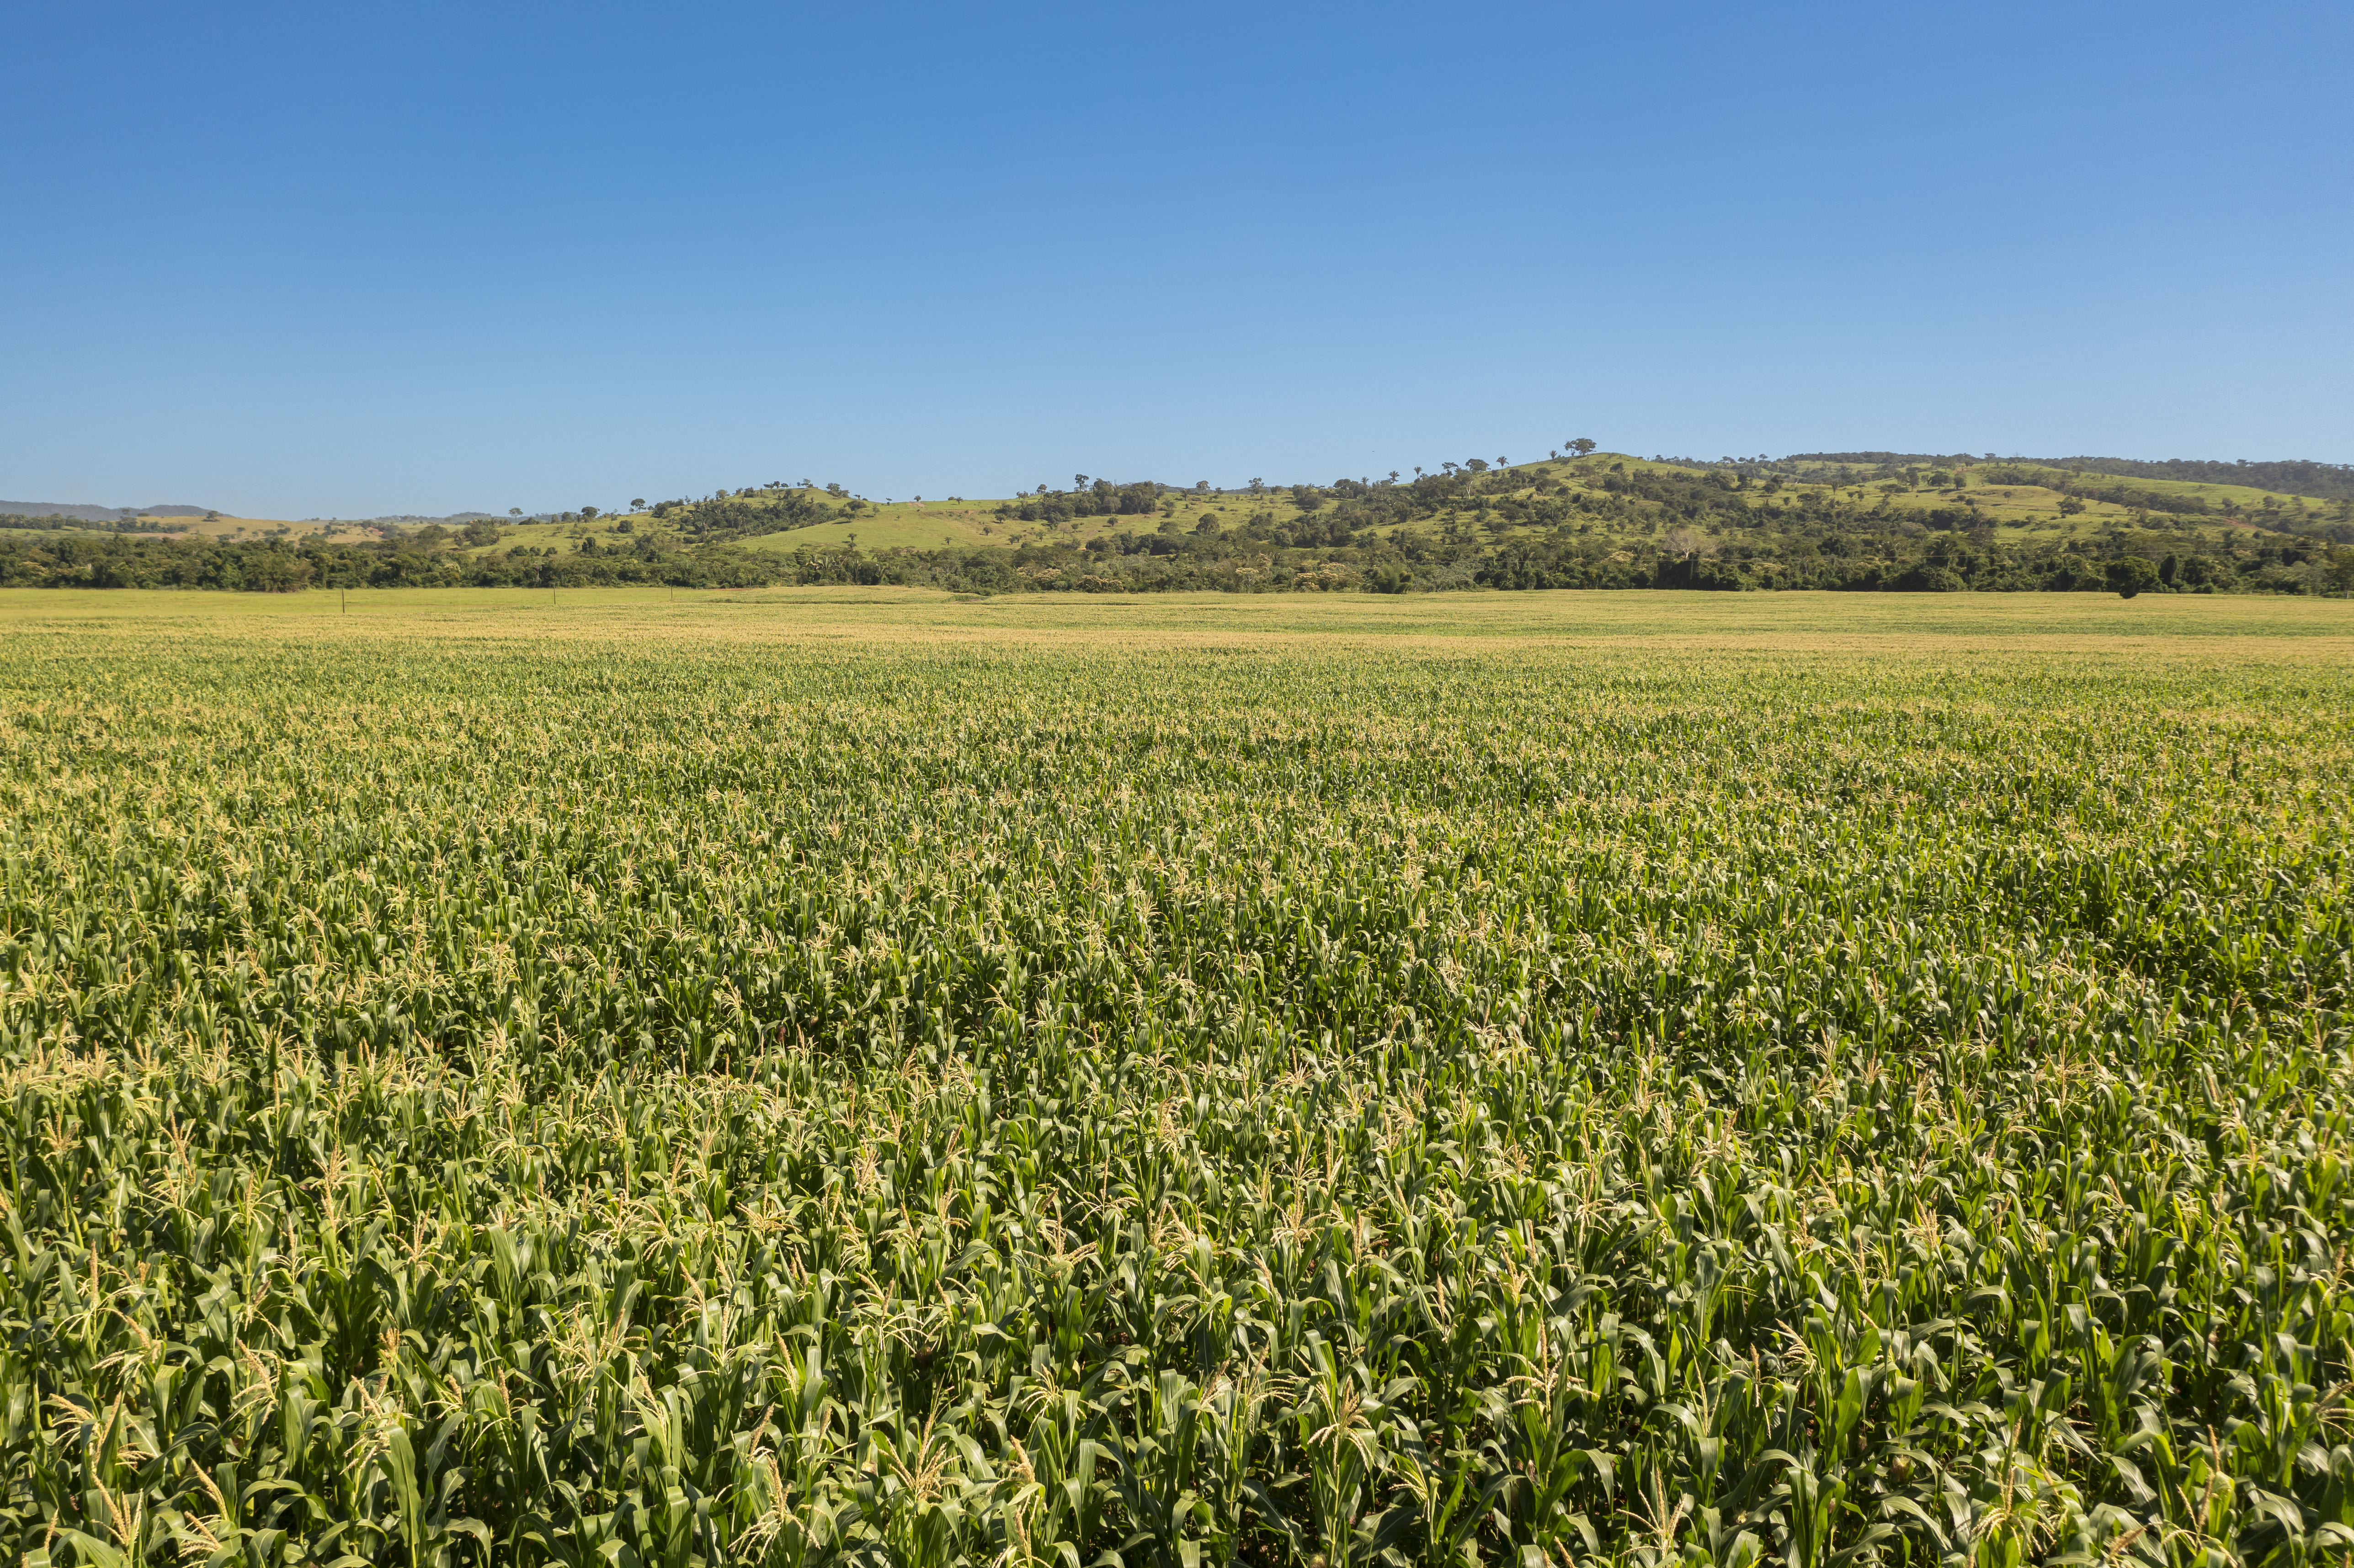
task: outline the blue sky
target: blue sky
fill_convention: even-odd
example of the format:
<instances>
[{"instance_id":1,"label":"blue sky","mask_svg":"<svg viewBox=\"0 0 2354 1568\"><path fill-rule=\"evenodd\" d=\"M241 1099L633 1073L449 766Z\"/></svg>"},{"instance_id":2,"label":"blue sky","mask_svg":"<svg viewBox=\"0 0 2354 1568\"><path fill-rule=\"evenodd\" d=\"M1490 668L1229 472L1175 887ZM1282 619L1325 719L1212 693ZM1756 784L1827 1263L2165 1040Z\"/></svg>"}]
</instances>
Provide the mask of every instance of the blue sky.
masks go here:
<instances>
[{"instance_id":1,"label":"blue sky","mask_svg":"<svg viewBox=\"0 0 2354 1568\"><path fill-rule=\"evenodd\" d=\"M1071 476L1320 482L1454 459L1536 456L1576 435L1618 450L1702 456L1856 449L2354 460L2354 7L2342 5L117 5L16 0L0 26L0 497L112 504L195 502L262 517L578 506L803 477L880 495L996 494Z\"/></svg>"}]
</instances>

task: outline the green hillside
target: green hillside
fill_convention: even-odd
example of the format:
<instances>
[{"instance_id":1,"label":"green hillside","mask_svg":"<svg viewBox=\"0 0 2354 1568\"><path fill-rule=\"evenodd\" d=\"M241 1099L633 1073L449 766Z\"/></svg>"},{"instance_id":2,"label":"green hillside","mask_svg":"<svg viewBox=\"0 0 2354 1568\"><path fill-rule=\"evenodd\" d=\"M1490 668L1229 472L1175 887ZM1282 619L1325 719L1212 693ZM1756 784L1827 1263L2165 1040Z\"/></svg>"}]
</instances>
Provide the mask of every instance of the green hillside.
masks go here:
<instances>
[{"instance_id":1,"label":"green hillside","mask_svg":"<svg viewBox=\"0 0 2354 1568\"><path fill-rule=\"evenodd\" d=\"M2341 592L2354 589L2354 497L2335 501L2250 484L2109 472L2080 465L1852 453L1708 462L1596 451L1517 464L1472 459L1424 471L1224 491L1095 479L1008 497L875 503L837 487L761 485L658 503L624 513L354 531L212 518L165 541L68 527L0 532L0 582L62 586L553 586L638 582L694 586L886 582L981 592L1622 588Z\"/></svg>"},{"instance_id":2,"label":"green hillside","mask_svg":"<svg viewBox=\"0 0 2354 1568\"><path fill-rule=\"evenodd\" d=\"M296 520L243 517L214 512L195 515L133 514L102 520L65 514L0 514L0 537L57 534L104 536L120 535L244 542L270 539L317 540L356 544L386 538L399 530L333 520Z\"/></svg>"},{"instance_id":3,"label":"green hillside","mask_svg":"<svg viewBox=\"0 0 2354 1568\"><path fill-rule=\"evenodd\" d=\"M2114 475L2018 461L1948 466L1925 461L1866 465L1793 459L1776 462L1703 464L1598 452L1585 458L1506 465L1448 465L1455 472L1419 476L1435 487L1426 495L1414 477L1204 493L1160 487L1154 514L1055 513L1058 503L1082 500L1082 490L994 499L877 503L819 491L770 488L735 492L625 517L551 522L513 531L516 541L562 553L627 525L662 538L739 537L768 552L854 545L864 551L1086 544L1101 535L1144 532L1172 517L1185 533L1204 524L1282 528L1384 493L1415 497L1403 504L1376 505L1365 527L1379 538L1453 514L1480 515L1483 537L1532 537L1570 524L1579 534L1639 541L1684 522L1746 529L1809 517L1856 524L1876 517L1992 534L1996 541L2095 539L2122 527L2223 541L2251 529L2312 533L2354 544L2354 505L2254 486Z\"/></svg>"}]
</instances>

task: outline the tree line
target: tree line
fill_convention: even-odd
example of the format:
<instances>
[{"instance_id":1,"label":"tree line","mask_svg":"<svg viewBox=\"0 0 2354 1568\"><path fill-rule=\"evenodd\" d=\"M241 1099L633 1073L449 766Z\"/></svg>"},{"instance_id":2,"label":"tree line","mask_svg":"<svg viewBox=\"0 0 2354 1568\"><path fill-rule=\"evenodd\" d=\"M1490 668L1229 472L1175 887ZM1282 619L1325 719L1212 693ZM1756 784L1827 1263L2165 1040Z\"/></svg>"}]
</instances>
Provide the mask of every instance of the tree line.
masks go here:
<instances>
[{"instance_id":1,"label":"tree line","mask_svg":"<svg viewBox=\"0 0 2354 1568\"><path fill-rule=\"evenodd\" d=\"M1263 508L1230 524L1210 516L1186 528L1172 514L1154 531L987 546L863 552L846 546L754 553L727 541L680 543L645 533L586 541L576 553L470 555L443 529L371 543L52 535L0 540L0 587L171 588L268 592L344 588L554 588L638 584L705 588L836 584L896 584L986 593L1040 591L1424 591L1460 588L1826 589L1850 591L2024 591L2354 594L2354 550L2296 535L2251 534L2239 541L2117 530L2099 539L2002 546L1987 530L1928 529L1909 519L1837 518L1795 506L1766 526L1713 534L1684 522L1646 539L1580 531L1569 514L1542 533L1486 534L1461 487L1434 486L1455 503L1386 533L1351 520L1417 503L1371 493L1324 499L1306 515L1281 521ZM1678 491L1673 476L1628 476L1628 486ZM1559 498L1520 497L1531 510Z\"/></svg>"},{"instance_id":2,"label":"tree line","mask_svg":"<svg viewBox=\"0 0 2354 1568\"><path fill-rule=\"evenodd\" d=\"M1069 491L1051 490L1042 483L1034 493L999 504L994 514L1004 520L1063 522L1091 516L1150 515L1162 509L1164 494L1177 494L1173 488L1151 481L1119 484L1106 479L1078 474Z\"/></svg>"},{"instance_id":3,"label":"tree line","mask_svg":"<svg viewBox=\"0 0 2354 1568\"><path fill-rule=\"evenodd\" d=\"M654 503L650 512L686 538L699 542L739 540L818 524L864 512L868 503L845 493L840 485L789 487L778 482L763 486L720 492L700 500L679 499ZM838 512L829 500L842 503Z\"/></svg>"}]
</instances>

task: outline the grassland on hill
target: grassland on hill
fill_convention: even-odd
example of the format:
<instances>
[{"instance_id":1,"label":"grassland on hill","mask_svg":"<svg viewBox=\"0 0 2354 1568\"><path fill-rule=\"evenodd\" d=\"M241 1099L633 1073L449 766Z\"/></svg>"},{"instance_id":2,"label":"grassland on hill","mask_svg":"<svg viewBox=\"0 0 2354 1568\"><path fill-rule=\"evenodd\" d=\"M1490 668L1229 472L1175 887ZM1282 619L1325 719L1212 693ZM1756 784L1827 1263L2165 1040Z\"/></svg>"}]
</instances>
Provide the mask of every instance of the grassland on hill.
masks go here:
<instances>
[{"instance_id":1,"label":"grassland on hill","mask_svg":"<svg viewBox=\"0 0 2354 1568\"><path fill-rule=\"evenodd\" d=\"M313 587L845 584L931 586L970 591L1433 591L1458 588L1655 588L2354 593L2354 506L2211 485L2008 464L1947 468L1816 462L1691 464L1598 455L1500 469L1477 459L1437 473L1218 493L1106 482L999 501L880 504L834 491L770 486L665 503L629 515L569 514L510 525L482 519L457 532L431 525L366 543L271 538L0 542L0 586L206 587L278 590Z\"/></svg>"},{"instance_id":2,"label":"grassland on hill","mask_svg":"<svg viewBox=\"0 0 2354 1568\"><path fill-rule=\"evenodd\" d=\"M2354 605L2290 599L1659 594L956 598L916 589L633 589L288 596L0 592L1 1552L54 1566L133 1563L1242 1564L2326 1563L2354 1545L2352 1039L2354 862L2340 791L2354 763Z\"/></svg>"},{"instance_id":3,"label":"grassland on hill","mask_svg":"<svg viewBox=\"0 0 2354 1568\"><path fill-rule=\"evenodd\" d=\"M2233 487L2333 503L2354 500L2354 464L2305 460L2247 461L2182 460L2148 461L2084 456L2055 459L1999 458L1986 453L1985 463L2020 463L2080 475L2094 474L2211 486ZM1797 454L1783 461L1818 468L1860 466L1880 470L1904 466L1974 468L1981 460L1967 453L1947 456L1881 452Z\"/></svg>"},{"instance_id":4,"label":"grassland on hill","mask_svg":"<svg viewBox=\"0 0 2354 1568\"><path fill-rule=\"evenodd\" d=\"M99 537L125 535L240 542L294 540L308 543L361 544L384 538L386 530L355 524L242 517L220 514L190 516L135 514L103 524L70 517L0 514L0 535L57 533L80 534Z\"/></svg>"},{"instance_id":5,"label":"grassland on hill","mask_svg":"<svg viewBox=\"0 0 2354 1568\"><path fill-rule=\"evenodd\" d=\"M381 539L387 530L357 524L281 519L257 519L221 514L214 517L177 518L167 520L174 524L185 524L185 529L175 529L191 535L239 541L282 539L355 544Z\"/></svg>"}]
</instances>

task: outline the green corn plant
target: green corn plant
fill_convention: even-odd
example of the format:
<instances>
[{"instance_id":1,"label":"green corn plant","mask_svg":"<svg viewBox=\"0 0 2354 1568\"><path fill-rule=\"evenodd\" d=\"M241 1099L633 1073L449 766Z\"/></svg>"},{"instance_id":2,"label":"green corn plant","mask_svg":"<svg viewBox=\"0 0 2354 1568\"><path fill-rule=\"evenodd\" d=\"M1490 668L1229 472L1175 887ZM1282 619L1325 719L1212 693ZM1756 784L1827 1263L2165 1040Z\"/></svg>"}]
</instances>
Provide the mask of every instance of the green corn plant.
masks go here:
<instances>
[{"instance_id":1,"label":"green corn plant","mask_svg":"<svg viewBox=\"0 0 2354 1568\"><path fill-rule=\"evenodd\" d=\"M1590 1478L1606 1500L1616 1499L1617 1457L1598 1447L1582 1446L1584 1412L1600 1404L1605 1391L1614 1393L1618 1323L1606 1316L1592 1332L1584 1368L1574 1361L1558 1331L1540 1317L1531 1323L1530 1351L1514 1357L1522 1372L1487 1393L1487 1414L1494 1434L1486 1446L1492 1466L1487 1494L1493 1529L1519 1552L1543 1563L1565 1559L1575 1551L1598 1552L1600 1536L1587 1511L1576 1507L1578 1488Z\"/></svg>"},{"instance_id":2,"label":"green corn plant","mask_svg":"<svg viewBox=\"0 0 2354 1568\"><path fill-rule=\"evenodd\" d=\"M1182 1372L1163 1371L1157 1379L1129 1393L1127 1431L1114 1427L1118 1495L1132 1534L1121 1550L1123 1562L1134 1557L1161 1568L1197 1568L1210 1512L1199 1491L1198 1451L1203 1443L1203 1402L1198 1389Z\"/></svg>"},{"instance_id":3,"label":"green corn plant","mask_svg":"<svg viewBox=\"0 0 2354 1568\"><path fill-rule=\"evenodd\" d=\"M1362 1364L1342 1365L1331 1343L1311 1330L1304 1346L1307 1369L1302 1372L1295 1413L1299 1453L1308 1467L1307 1490L1319 1557L1335 1568L1366 1560L1387 1549L1407 1522L1408 1510L1376 1510L1377 1491L1390 1470L1390 1440L1384 1419L1403 1384L1376 1391Z\"/></svg>"},{"instance_id":4,"label":"green corn plant","mask_svg":"<svg viewBox=\"0 0 2354 1568\"><path fill-rule=\"evenodd\" d=\"M0 595L0 1554L42 1563L2334 1563L2354 1527L2354 853L2337 806L2354 689L2331 604L2211 599L2131 652L2068 598L1848 596L1839 627L1791 597L1658 612L1527 595L1430 599L1446 634L1404 636L1339 595L1186 601L709 603L657 622L619 599L530 636L484 599L320 621L274 596L119 595L61 620Z\"/></svg>"},{"instance_id":5,"label":"green corn plant","mask_svg":"<svg viewBox=\"0 0 2354 1568\"><path fill-rule=\"evenodd\" d=\"M1201 1417L1209 1440L1201 1492L1207 1506L1208 1540L1214 1561L1223 1568L1235 1561L1246 1535L1255 1525L1286 1529L1281 1512L1267 1491L1257 1461L1267 1440L1266 1408L1273 1391L1264 1365L1257 1362L1218 1376L1202 1399Z\"/></svg>"},{"instance_id":6,"label":"green corn plant","mask_svg":"<svg viewBox=\"0 0 2354 1568\"><path fill-rule=\"evenodd\" d=\"M1006 1428L1000 1440L1011 1461L1004 1467L1011 1478L1002 1526L1008 1553L1018 1562L1064 1565L1077 1561L1080 1545L1092 1539L1102 1527L1104 1491L1096 1473L1106 1448L1095 1435L1102 1430L1101 1411L1090 1409L1078 1390L1059 1389L1044 1382L1016 1389L1007 1406L1008 1425L1026 1423L1026 1440ZM1041 1367L1052 1364L1040 1346Z\"/></svg>"}]
</instances>

